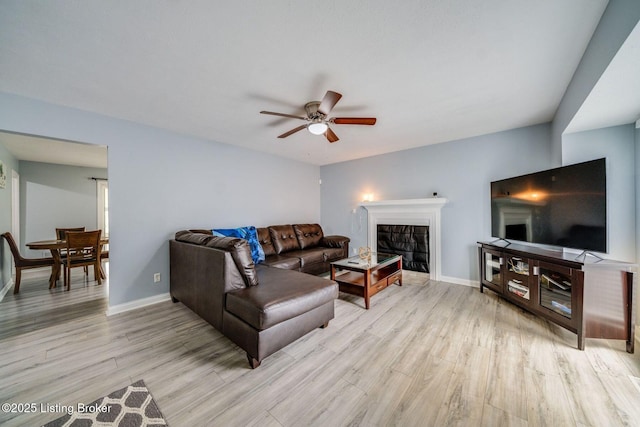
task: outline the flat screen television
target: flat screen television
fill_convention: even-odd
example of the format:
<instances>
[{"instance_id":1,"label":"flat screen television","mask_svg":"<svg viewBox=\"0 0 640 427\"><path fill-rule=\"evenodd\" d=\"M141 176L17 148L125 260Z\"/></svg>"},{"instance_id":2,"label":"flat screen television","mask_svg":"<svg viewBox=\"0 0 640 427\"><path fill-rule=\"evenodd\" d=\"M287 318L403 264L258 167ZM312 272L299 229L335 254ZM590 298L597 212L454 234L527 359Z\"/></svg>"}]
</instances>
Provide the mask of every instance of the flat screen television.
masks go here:
<instances>
[{"instance_id":1,"label":"flat screen television","mask_svg":"<svg viewBox=\"0 0 640 427\"><path fill-rule=\"evenodd\" d=\"M491 208L492 236L509 241L518 241L598 252L607 252L606 166L605 158L491 182Z\"/></svg>"}]
</instances>

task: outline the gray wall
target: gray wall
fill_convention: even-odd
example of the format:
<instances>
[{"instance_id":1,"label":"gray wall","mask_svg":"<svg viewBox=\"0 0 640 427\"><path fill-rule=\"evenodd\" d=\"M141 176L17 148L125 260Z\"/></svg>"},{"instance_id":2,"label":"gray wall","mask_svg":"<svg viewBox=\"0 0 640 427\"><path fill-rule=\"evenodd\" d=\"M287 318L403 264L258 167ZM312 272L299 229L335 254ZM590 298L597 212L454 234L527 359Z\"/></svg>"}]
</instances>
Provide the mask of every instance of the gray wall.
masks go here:
<instances>
[{"instance_id":1,"label":"gray wall","mask_svg":"<svg viewBox=\"0 0 640 427\"><path fill-rule=\"evenodd\" d=\"M316 222L320 220L319 167L249 150L181 135L142 125L0 92L0 129L16 132L108 146L110 206L110 305L114 306L168 292L169 288L169 260L168 241L177 230L189 227L224 227L295 222ZM161 272L163 280L157 284L152 283L154 272Z\"/></svg>"},{"instance_id":2,"label":"gray wall","mask_svg":"<svg viewBox=\"0 0 640 427\"><path fill-rule=\"evenodd\" d=\"M636 213L636 263L640 264L640 117L636 123L635 134L635 178L636 186L635 191ZM635 302L634 304L636 320L636 337L640 337L640 315L638 312L640 305L639 303L640 299L640 287L637 285L640 281L636 276L636 285L634 291L634 296Z\"/></svg>"},{"instance_id":3,"label":"gray wall","mask_svg":"<svg viewBox=\"0 0 640 427\"><path fill-rule=\"evenodd\" d=\"M635 137L633 124L619 126L563 135L562 154L563 164L571 164L604 157L607 159L607 195L608 251L607 258L631 262L636 262L636 186Z\"/></svg>"},{"instance_id":4,"label":"gray wall","mask_svg":"<svg viewBox=\"0 0 640 427\"><path fill-rule=\"evenodd\" d=\"M321 211L322 223L327 232L346 235L352 237L351 247L367 246L366 211L358 206L364 193L374 192L376 200L426 198L435 192L449 200L442 212L442 274L445 279L461 281L478 280L476 241L490 238L490 181L549 168L551 156L550 137L550 124L544 124L460 140L325 166L321 167Z\"/></svg>"},{"instance_id":5,"label":"gray wall","mask_svg":"<svg viewBox=\"0 0 640 427\"><path fill-rule=\"evenodd\" d=\"M51 239L55 238L55 227L75 227L84 226L88 230L97 229L97 193L96 182L90 177L107 178L107 169L70 166L26 161L20 161L21 241L23 254L28 257L51 256L47 253L37 252L29 250L24 244L31 241Z\"/></svg>"},{"instance_id":6,"label":"gray wall","mask_svg":"<svg viewBox=\"0 0 640 427\"><path fill-rule=\"evenodd\" d=\"M635 134L635 167L636 189L635 195L636 205L636 263L640 264L640 117L636 123ZM638 324L640 324L640 315L638 319ZM636 292L637 296L640 292Z\"/></svg>"},{"instance_id":7,"label":"gray wall","mask_svg":"<svg viewBox=\"0 0 640 427\"><path fill-rule=\"evenodd\" d=\"M8 151L4 146L0 138L0 159L4 164L5 172L7 179L5 188L0 190L0 234L8 231L11 232L12 226L12 195L11 182L12 176L11 171L14 170L20 173L18 162ZM9 248L4 239L0 238L0 289L1 291L11 278L11 270L12 260Z\"/></svg>"}]
</instances>

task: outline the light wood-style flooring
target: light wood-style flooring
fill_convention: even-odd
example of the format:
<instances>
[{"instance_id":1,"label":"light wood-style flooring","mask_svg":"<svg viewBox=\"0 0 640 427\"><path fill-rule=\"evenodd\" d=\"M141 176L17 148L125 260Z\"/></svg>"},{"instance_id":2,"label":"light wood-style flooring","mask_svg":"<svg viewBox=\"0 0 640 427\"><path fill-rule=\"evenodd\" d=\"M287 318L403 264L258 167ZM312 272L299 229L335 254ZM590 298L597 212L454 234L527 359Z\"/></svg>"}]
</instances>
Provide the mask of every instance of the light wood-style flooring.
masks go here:
<instances>
[{"instance_id":1,"label":"light wood-style flooring","mask_svg":"<svg viewBox=\"0 0 640 427\"><path fill-rule=\"evenodd\" d=\"M71 292L47 289L46 277L24 280L19 297L8 293L0 304L0 403L12 402L72 405L89 402L143 378L171 426L448 426L607 426L640 425L640 357L624 352L624 342L587 339L585 352L577 350L575 335L520 310L489 292L481 294L478 289L429 280L424 276L405 272L403 287L393 286L372 297L371 309L365 311L362 299L341 294L336 303L336 317L326 329L319 329L264 360L259 369L251 370L242 351L182 304L162 303L106 318L105 284L74 282ZM0 413L0 426L35 426L63 415L54 413Z\"/></svg>"}]
</instances>

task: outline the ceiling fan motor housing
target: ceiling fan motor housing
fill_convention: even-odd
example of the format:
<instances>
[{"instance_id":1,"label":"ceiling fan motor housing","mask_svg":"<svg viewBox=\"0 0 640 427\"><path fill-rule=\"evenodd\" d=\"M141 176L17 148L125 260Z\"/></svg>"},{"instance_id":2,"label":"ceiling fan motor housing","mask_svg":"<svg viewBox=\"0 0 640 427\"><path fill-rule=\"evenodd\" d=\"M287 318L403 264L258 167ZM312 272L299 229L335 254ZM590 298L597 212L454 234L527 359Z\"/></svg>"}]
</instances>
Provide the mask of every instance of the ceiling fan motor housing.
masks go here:
<instances>
[{"instance_id":1,"label":"ceiling fan motor housing","mask_svg":"<svg viewBox=\"0 0 640 427\"><path fill-rule=\"evenodd\" d=\"M325 115L318 111L320 105L320 101L312 101L305 104L305 109L308 118L312 121L316 122L323 121L326 119Z\"/></svg>"}]
</instances>

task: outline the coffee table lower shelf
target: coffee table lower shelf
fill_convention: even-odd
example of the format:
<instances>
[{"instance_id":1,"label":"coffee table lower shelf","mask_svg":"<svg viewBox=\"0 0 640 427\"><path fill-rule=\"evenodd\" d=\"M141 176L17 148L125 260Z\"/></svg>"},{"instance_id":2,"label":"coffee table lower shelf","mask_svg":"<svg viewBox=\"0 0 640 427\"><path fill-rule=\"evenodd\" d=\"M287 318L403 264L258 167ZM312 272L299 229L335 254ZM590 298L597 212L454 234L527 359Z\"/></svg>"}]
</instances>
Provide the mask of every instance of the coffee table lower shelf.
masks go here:
<instances>
[{"instance_id":1,"label":"coffee table lower shelf","mask_svg":"<svg viewBox=\"0 0 640 427\"><path fill-rule=\"evenodd\" d=\"M370 298L393 283L396 283L402 287L402 269L398 270L397 266L394 264L373 272L359 272L349 271L339 275L335 275L335 269L332 268L332 277L339 285L339 291L364 298L366 310L370 308Z\"/></svg>"}]
</instances>

